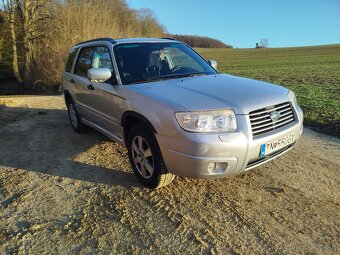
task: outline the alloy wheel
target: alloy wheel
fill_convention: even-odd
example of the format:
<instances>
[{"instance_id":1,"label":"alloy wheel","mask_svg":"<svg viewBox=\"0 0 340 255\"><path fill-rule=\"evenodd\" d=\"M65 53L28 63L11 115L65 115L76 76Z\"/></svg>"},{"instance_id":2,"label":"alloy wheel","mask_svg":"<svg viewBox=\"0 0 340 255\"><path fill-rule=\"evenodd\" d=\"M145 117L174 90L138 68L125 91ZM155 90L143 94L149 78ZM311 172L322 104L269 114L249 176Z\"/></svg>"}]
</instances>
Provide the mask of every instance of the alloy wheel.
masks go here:
<instances>
[{"instance_id":1,"label":"alloy wheel","mask_svg":"<svg viewBox=\"0 0 340 255\"><path fill-rule=\"evenodd\" d=\"M149 145L148 144L145 139L141 136L135 136L132 142L132 153L133 161L138 171L141 175L142 177L146 179L150 179L152 176L154 172L154 162L152 152Z\"/></svg>"}]
</instances>

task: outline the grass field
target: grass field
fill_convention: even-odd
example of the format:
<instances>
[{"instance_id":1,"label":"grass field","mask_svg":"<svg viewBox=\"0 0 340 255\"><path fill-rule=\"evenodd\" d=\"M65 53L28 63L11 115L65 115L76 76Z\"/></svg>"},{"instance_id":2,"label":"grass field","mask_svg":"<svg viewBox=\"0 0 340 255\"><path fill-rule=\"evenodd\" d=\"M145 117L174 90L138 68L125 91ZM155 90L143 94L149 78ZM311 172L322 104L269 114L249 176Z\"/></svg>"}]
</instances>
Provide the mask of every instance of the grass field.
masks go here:
<instances>
[{"instance_id":1,"label":"grass field","mask_svg":"<svg viewBox=\"0 0 340 255\"><path fill-rule=\"evenodd\" d=\"M339 136L340 134L340 44L336 45L307 47L264 49L197 49L198 52L207 59L215 59L218 63L218 69L221 73L225 73L257 79L282 85L294 91L305 115L305 123L319 131Z\"/></svg>"}]
</instances>

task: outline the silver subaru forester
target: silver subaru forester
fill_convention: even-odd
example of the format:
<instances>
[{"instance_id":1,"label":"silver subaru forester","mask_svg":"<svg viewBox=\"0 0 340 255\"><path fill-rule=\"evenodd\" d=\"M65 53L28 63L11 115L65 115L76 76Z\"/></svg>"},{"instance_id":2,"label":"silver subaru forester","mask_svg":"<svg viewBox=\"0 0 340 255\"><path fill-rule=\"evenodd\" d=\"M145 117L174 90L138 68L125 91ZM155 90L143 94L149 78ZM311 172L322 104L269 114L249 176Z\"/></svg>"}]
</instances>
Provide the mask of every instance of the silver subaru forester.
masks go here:
<instances>
[{"instance_id":1,"label":"silver subaru forester","mask_svg":"<svg viewBox=\"0 0 340 255\"><path fill-rule=\"evenodd\" d=\"M161 39L139 38L122 39L100 38L77 44L70 50L62 80L64 93L71 125L76 132L81 133L89 126L101 132L113 140L127 147L130 161L133 169L140 182L148 188L157 188L168 184L173 180L175 175L196 178L218 178L244 172L271 160L291 149L301 137L303 126L303 115L293 92L283 87L259 81L218 73L216 60L207 61L186 44L169 38Z\"/></svg>"}]
</instances>

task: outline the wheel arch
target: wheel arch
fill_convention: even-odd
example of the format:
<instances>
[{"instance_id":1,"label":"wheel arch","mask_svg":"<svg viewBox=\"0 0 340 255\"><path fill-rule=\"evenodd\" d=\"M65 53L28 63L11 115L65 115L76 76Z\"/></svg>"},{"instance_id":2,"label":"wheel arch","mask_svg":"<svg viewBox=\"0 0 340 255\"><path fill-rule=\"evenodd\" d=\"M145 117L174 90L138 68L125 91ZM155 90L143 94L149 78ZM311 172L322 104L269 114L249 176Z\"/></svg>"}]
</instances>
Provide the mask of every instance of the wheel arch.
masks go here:
<instances>
[{"instance_id":1,"label":"wheel arch","mask_svg":"<svg viewBox=\"0 0 340 255\"><path fill-rule=\"evenodd\" d=\"M152 132L157 133L157 131L151 123L146 117L139 113L132 111L126 111L123 115L121 119L121 126L123 127L124 133L124 140L126 141L128 133L132 127L133 126L138 123L142 123L146 125Z\"/></svg>"},{"instance_id":2,"label":"wheel arch","mask_svg":"<svg viewBox=\"0 0 340 255\"><path fill-rule=\"evenodd\" d=\"M69 100L72 100L74 102L73 98L72 98L71 94L68 90L64 90L64 97L66 105L68 104Z\"/></svg>"}]
</instances>

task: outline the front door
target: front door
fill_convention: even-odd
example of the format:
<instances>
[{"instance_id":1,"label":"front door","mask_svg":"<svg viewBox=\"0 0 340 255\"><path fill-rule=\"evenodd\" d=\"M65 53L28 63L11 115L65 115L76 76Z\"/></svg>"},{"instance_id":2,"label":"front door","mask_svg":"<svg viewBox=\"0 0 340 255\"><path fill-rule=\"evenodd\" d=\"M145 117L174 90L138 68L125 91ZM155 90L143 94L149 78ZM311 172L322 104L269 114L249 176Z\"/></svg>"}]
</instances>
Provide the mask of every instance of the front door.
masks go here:
<instances>
[{"instance_id":1,"label":"front door","mask_svg":"<svg viewBox=\"0 0 340 255\"><path fill-rule=\"evenodd\" d=\"M117 83L114 77L112 61L109 49L106 45L87 48L83 48L80 53L78 63L75 70L75 74L77 74L77 82L81 84L78 95L79 104L86 111L84 117L93 123L104 129L110 133L120 137L121 129L118 120L118 111L117 104L118 100L117 95ZM87 70L90 68L105 68L103 67L110 68L113 78L105 82L101 83L91 82L87 77ZM87 65L84 69L81 64L82 56L82 52L86 60L88 56L91 56L91 61L84 61ZM89 66L88 63L92 63ZM85 69L86 71L86 77L85 74ZM80 68L78 67L80 63Z\"/></svg>"}]
</instances>

